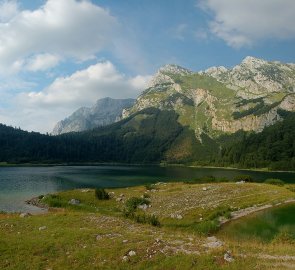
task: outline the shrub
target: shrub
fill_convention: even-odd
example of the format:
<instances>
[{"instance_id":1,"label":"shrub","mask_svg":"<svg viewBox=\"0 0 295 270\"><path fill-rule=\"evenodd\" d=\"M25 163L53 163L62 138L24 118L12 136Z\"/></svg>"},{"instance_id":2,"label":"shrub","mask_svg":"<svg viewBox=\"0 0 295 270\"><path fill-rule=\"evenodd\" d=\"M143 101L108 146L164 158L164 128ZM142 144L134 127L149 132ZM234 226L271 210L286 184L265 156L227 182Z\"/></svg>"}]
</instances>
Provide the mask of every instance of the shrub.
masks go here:
<instances>
[{"instance_id":1,"label":"shrub","mask_svg":"<svg viewBox=\"0 0 295 270\"><path fill-rule=\"evenodd\" d=\"M156 216L155 215L151 215L150 217L149 215L149 224L153 226L158 226L159 227L160 226L160 222Z\"/></svg>"},{"instance_id":2,"label":"shrub","mask_svg":"<svg viewBox=\"0 0 295 270\"><path fill-rule=\"evenodd\" d=\"M50 195L46 196L45 201L46 204L50 207L61 207L65 205L60 196L55 194Z\"/></svg>"},{"instance_id":3,"label":"shrub","mask_svg":"<svg viewBox=\"0 0 295 270\"><path fill-rule=\"evenodd\" d=\"M160 222L156 216L154 215L150 215L143 213L135 213L135 211L124 211L124 216L133 220L137 222L138 223L146 224L150 224L150 225L159 227L160 226Z\"/></svg>"},{"instance_id":4,"label":"shrub","mask_svg":"<svg viewBox=\"0 0 295 270\"><path fill-rule=\"evenodd\" d=\"M217 231L219 227L219 222L216 220L208 220L200 223L195 226L195 230L198 231L196 232L202 235L209 235L209 234Z\"/></svg>"},{"instance_id":5,"label":"shrub","mask_svg":"<svg viewBox=\"0 0 295 270\"><path fill-rule=\"evenodd\" d=\"M270 179L266 179L264 182L264 183L273 185L282 186L285 184L284 181L283 181L279 179L276 179L272 178Z\"/></svg>"},{"instance_id":6,"label":"shrub","mask_svg":"<svg viewBox=\"0 0 295 270\"><path fill-rule=\"evenodd\" d=\"M156 189L156 186L153 184L146 184L145 186L146 190L151 190Z\"/></svg>"},{"instance_id":7,"label":"shrub","mask_svg":"<svg viewBox=\"0 0 295 270\"><path fill-rule=\"evenodd\" d=\"M102 200L106 200L110 199L110 197L108 193L102 188L96 188L95 191L95 195L97 199Z\"/></svg>"},{"instance_id":8,"label":"shrub","mask_svg":"<svg viewBox=\"0 0 295 270\"><path fill-rule=\"evenodd\" d=\"M234 181L238 182L241 181L250 182L254 182L254 179L249 175L239 175L235 177L234 176Z\"/></svg>"},{"instance_id":9,"label":"shrub","mask_svg":"<svg viewBox=\"0 0 295 270\"><path fill-rule=\"evenodd\" d=\"M126 201L125 206L127 211L135 211L139 205L147 204L148 206L150 203L150 201L144 198L132 197Z\"/></svg>"},{"instance_id":10,"label":"shrub","mask_svg":"<svg viewBox=\"0 0 295 270\"><path fill-rule=\"evenodd\" d=\"M210 220L218 219L219 217L224 216L226 218L230 218L231 216L231 208L228 206L220 206L216 208L213 213L210 214L207 219Z\"/></svg>"}]
</instances>

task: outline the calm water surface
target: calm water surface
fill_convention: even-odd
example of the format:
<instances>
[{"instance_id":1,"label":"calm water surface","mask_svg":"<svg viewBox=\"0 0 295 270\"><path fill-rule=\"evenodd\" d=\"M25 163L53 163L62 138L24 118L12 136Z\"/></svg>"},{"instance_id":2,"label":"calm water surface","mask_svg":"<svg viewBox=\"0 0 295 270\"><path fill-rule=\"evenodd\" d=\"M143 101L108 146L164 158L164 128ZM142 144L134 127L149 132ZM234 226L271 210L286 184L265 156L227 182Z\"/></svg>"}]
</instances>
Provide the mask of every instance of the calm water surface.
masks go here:
<instances>
[{"instance_id":1,"label":"calm water surface","mask_svg":"<svg viewBox=\"0 0 295 270\"><path fill-rule=\"evenodd\" d=\"M247 217L234 221L225 226L221 229L220 234L229 237L238 241L244 241L258 239L265 242L269 242L275 239L287 240L287 239L295 241L295 204L290 204L266 210L251 215Z\"/></svg>"},{"instance_id":2,"label":"calm water surface","mask_svg":"<svg viewBox=\"0 0 295 270\"><path fill-rule=\"evenodd\" d=\"M122 187L162 181L171 181L190 180L211 175L217 177L223 177L232 178L240 174L246 174L250 175L257 180L263 180L269 178L279 178L287 182L295 182L295 173L263 172L202 168L174 167L146 166L102 166L65 166L43 167L0 167L0 211L15 212L21 212L26 211L33 212L39 209L25 204L25 200L43 194L76 188L113 187Z\"/></svg>"}]
</instances>

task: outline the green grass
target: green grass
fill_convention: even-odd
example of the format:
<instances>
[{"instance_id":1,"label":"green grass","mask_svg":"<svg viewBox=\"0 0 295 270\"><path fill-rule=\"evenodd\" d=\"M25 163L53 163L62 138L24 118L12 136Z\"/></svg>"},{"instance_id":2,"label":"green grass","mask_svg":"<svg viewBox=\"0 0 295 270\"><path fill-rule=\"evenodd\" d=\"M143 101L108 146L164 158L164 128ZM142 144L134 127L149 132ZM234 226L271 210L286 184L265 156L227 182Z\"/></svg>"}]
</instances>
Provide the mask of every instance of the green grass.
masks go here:
<instances>
[{"instance_id":1,"label":"green grass","mask_svg":"<svg viewBox=\"0 0 295 270\"><path fill-rule=\"evenodd\" d=\"M252 183L247 183L240 185L233 183L214 183L201 184L189 183L165 183L157 185L157 189L148 190L143 186L113 189L106 189L113 194L109 200L98 200L95 196L95 190L73 190L45 196L42 200L52 207L48 214L21 218L17 215L0 213L0 269L16 270L21 269L99 269L256 269L269 269L268 261L257 257L258 253L269 254L292 254L293 250L289 235L283 230L270 242L263 245L257 244L257 238L244 241L236 240L222 233L220 236L225 245L220 248L209 250L203 246L208 234L219 234L218 218L222 216L228 217L233 208L241 208L258 204L266 204L279 202L295 197L295 193L288 189L294 187L290 184L283 187L271 185ZM136 218L124 217L124 208L134 197L139 198L135 201L145 202L147 196L151 206L145 211L138 209L134 211ZM231 250L236 260L232 263L224 262L223 255L226 250ZM134 250L137 254L129 259L128 263L121 260L130 250ZM72 198L80 201L80 205L72 205L68 203ZM182 219L171 218L171 213L178 213L182 215ZM158 218L152 222L160 222L161 227L151 225L153 216ZM247 257L238 257L240 253L247 254ZM289 216L286 212L281 218ZM151 222L142 222L148 218ZM43 230L38 229L43 226L47 227ZM274 242L277 248L273 248Z\"/></svg>"}]
</instances>

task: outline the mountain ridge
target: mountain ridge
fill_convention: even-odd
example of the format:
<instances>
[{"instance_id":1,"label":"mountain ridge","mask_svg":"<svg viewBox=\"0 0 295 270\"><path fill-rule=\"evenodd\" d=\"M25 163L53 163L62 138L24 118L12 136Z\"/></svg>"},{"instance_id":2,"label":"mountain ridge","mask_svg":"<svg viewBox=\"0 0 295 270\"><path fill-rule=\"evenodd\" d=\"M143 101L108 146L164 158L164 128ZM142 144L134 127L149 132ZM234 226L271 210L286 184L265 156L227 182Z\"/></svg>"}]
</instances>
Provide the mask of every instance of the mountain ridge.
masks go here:
<instances>
[{"instance_id":1,"label":"mountain ridge","mask_svg":"<svg viewBox=\"0 0 295 270\"><path fill-rule=\"evenodd\" d=\"M282 120L278 112L279 109L290 111L295 111L295 64L286 64L276 61L268 61L248 56L240 64L228 69L224 67L212 67L204 71L198 72L193 72L181 67L174 65L167 65L159 69L151 81L148 87L137 99L133 107L123 111L123 118L128 116L145 108L152 107L162 109L175 110L180 116L180 120L181 124L190 126L199 138L201 133L205 132L212 137L217 136L224 132L229 133L234 133L241 129L247 131L261 132L266 127L272 125L278 121Z\"/></svg>"},{"instance_id":2,"label":"mountain ridge","mask_svg":"<svg viewBox=\"0 0 295 270\"><path fill-rule=\"evenodd\" d=\"M73 132L77 132L81 131L90 130L97 127L111 124L121 119L121 115L124 108L127 108L133 105L135 99L114 99L108 97L97 100L96 103L91 107L82 107L75 111L68 117L63 120L59 121L55 126L52 132L52 135L59 135L64 133Z\"/></svg>"}]
</instances>

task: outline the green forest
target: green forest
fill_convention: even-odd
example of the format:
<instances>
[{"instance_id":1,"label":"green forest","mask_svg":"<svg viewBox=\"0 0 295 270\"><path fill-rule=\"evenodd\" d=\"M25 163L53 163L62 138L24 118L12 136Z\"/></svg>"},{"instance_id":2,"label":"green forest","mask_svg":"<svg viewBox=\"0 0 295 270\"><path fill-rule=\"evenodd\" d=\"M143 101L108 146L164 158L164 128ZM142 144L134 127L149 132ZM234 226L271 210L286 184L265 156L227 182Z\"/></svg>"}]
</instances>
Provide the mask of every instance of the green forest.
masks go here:
<instances>
[{"instance_id":1,"label":"green forest","mask_svg":"<svg viewBox=\"0 0 295 270\"><path fill-rule=\"evenodd\" d=\"M202 135L202 143L195 138L194 132L187 127L181 126L177 120L179 115L172 111L161 111L152 107L139 112L124 120L108 126L78 133L70 133L57 136L45 135L34 132L28 132L0 124L0 161L14 164L25 163L67 163L100 162L141 163L158 163L162 162L200 165L231 166L242 168L269 168L275 170L295 170L295 114L281 112L284 117L284 120L264 129L261 133L249 133L241 131L231 135L223 135L214 140L205 134Z\"/></svg>"}]
</instances>

